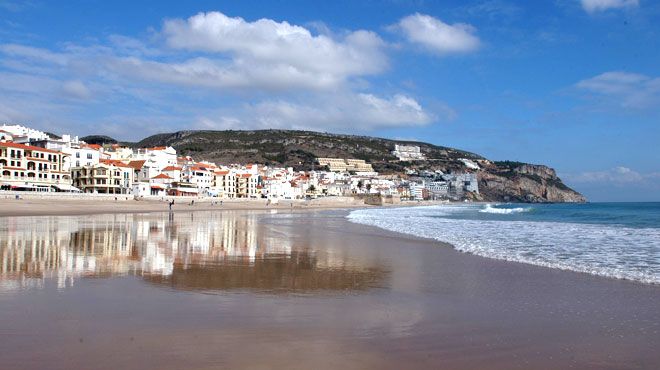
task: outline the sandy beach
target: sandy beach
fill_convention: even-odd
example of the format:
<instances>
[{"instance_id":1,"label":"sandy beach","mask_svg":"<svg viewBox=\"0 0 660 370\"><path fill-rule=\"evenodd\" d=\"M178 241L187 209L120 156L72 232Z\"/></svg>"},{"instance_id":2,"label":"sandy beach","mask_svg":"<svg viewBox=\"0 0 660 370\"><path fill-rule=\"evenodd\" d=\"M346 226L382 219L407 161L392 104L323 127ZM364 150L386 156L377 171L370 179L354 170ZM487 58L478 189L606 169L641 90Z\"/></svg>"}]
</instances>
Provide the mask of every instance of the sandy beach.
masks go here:
<instances>
[{"instance_id":1,"label":"sandy beach","mask_svg":"<svg viewBox=\"0 0 660 370\"><path fill-rule=\"evenodd\" d=\"M652 369L660 362L660 287L478 257L456 252L448 245L347 222L345 210L304 212L227 210L218 212L188 212L140 214L111 214L96 216L0 218L4 259L20 235L20 245L43 245L40 235L46 235L51 245L59 245L78 261L94 255L93 269L69 272L62 279L62 269L2 274L0 363L3 369L219 369L223 368L358 369L444 368L449 369ZM154 255L171 262L170 269L154 268ZM121 241L130 247L129 252L113 246Z\"/></svg>"},{"instance_id":2,"label":"sandy beach","mask_svg":"<svg viewBox=\"0 0 660 370\"><path fill-rule=\"evenodd\" d=\"M113 197L105 197L97 199L82 196L77 198L61 197L51 197L41 198L25 196L18 200L12 197L0 197L0 217L7 216L84 215L115 213L135 213L170 212L169 201L174 200L171 210L175 212L205 211L216 210L268 210L277 209L281 210L324 209L335 209L365 207L363 202L352 198L342 197L332 197L307 200L284 200L274 204L264 199L229 199L195 198L174 198L168 197L136 200L129 196L118 196L116 201Z\"/></svg>"}]
</instances>

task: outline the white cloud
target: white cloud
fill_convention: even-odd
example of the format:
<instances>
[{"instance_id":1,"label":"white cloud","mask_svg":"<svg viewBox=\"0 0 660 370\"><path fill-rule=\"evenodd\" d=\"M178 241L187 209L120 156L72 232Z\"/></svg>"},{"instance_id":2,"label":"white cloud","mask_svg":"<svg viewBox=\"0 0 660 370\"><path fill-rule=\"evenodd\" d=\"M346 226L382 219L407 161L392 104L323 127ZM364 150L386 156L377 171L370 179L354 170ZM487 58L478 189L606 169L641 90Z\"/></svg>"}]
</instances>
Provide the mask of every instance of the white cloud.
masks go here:
<instances>
[{"instance_id":1,"label":"white cloud","mask_svg":"<svg viewBox=\"0 0 660 370\"><path fill-rule=\"evenodd\" d=\"M231 18L219 12L199 13L185 20L177 19L165 21L162 33L169 48L159 49L136 39L119 35L108 36L109 44L86 47L69 44L61 52L15 44L0 45L0 53L10 57L1 61L4 65L16 70L44 73L43 64L75 74L85 71L98 74L107 72L132 78L180 85L222 89L247 89L272 91L315 90L332 90L357 81L366 76L383 72L388 64L384 41L372 31L356 30L336 39L326 35L313 35L307 28L267 19L249 22L239 18Z\"/></svg>"},{"instance_id":2,"label":"white cloud","mask_svg":"<svg viewBox=\"0 0 660 370\"><path fill-rule=\"evenodd\" d=\"M155 130L179 129L185 126L202 129L279 128L332 129L357 133L382 128L426 125L438 120L451 119L457 114L442 102L433 102L431 111L413 97L392 91L386 96L374 93L368 76L384 72L387 67L386 45L375 33L361 30L333 33L328 30L317 35L303 27L266 19L251 22L214 12L199 14L188 19L167 20L157 38L139 39L112 34L104 43L89 45L66 43L59 49L47 49L15 44L0 44L0 91L1 117L20 117L20 111L8 109L13 101L24 102L20 107L38 106L43 109L27 109L26 113L68 122L101 122L94 130L116 133L126 120L132 140ZM123 116L115 116L118 109Z\"/></svg>"},{"instance_id":3,"label":"white cloud","mask_svg":"<svg viewBox=\"0 0 660 370\"><path fill-rule=\"evenodd\" d=\"M298 89L319 90L328 89L339 86L343 81L333 74L316 74L310 71L301 70L282 65L265 65L250 61L240 61L233 63L201 57L189 59L183 62L164 62L145 60L134 57L125 58L114 58L108 61L108 69L120 74L141 79L179 85L223 89L255 89L272 91L276 89L280 91Z\"/></svg>"},{"instance_id":4,"label":"white cloud","mask_svg":"<svg viewBox=\"0 0 660 370\"><path fill-rule=\"evenodd\" d=\"M388 127L422 126L429 124L437 119L445 119L445 116L437 117L427 111L412 97L400 94L384 97L369 94L344 91L330 94L324 94L288 99L267 99L229 109L225 108L203 114L195 120L194 127L202 129L262 129L267 128L317 130L334 130L344 132L365 132Z\"/></svg>"},{"instance_id":5,"label":"white cloud","mask_svg":"<svg viewBox=\"0 0 660 370\"><path fill-rule=\"evenodd\" d=\"M400 20L393 28L401 30L409 42L420 45L432 51L440 54L463 53L470 52L478 49L480 45L479 37L475 36L476 30L472 25L461 23L456 23L452 25L445 23L438 19L428 15L416 13Z\"/></svg>"},{"instance_id":6,"label":"white cloud","mask_svg":"<svg viewBox=\"0 0 660 370\"><path fill-rule=\"evenodd\" d=\"M0 47L0 51L6 55L29 59L33 61L51 63L57 65L63 66L67 64L68 60L67 56L65 54L55 53L45 49L15 44L2 44Z\"/></svg>"},{"instance_id":7,"label":"white cloud","mask_svg":"<svg viewBox=\"0 0 660 370\"><path fill-rule=\"evenodd\" d=\"M639 6L639 0L581 0L581 4L584 10L590 14L605 11L611 9L631 8Z\"/></svg>"},{"instance_id":8,"label":"white cloud","mask_svg":"<svg viewBox=\"0 0 660 370\"><path fill-rule=\"evenodd\" d=\"M250 23L239 17L229 17L219 12L200 13L185 20L178 19L165 21L163 31L168 45L175 49L182 49L194 52L203 52L227 58L231 61L225 71L235 72L237 76L247 75L252 68L259 67L275 79L284 72L285 76L293 76L292 83L298 88L301 79L309 80L301 85L315 86L336 85L348 78L382 72L387 67L387 59L383 51L385 44L379 36L372 32L361 30L350 32L337 41L324 34L315 36L307 28L264 18ZM319 79L323 81L320 85L314 81Z\"/></svg>"},{"instance_id":9,"label":"white cloud","mask_svg":"<svg viewBox=\"0 0 660 370\"><path fill-rule=\"evenodd\" d=\"M389 97L380 97L370 94L358 93L360 94L347 93L328 96L320 96L301 103L296 103L284 100L273 100L261 102L251 107L250 114L259 127L289 128L300 129L320 129L331 128L352 131L366 131L387 127L420 126L428 124L434 121L436 117L424 110L416 100L408 96L399 94Z\"/></svg>"},{"instance_id":10,"label":"white cloud","mask_svg":"<svg viewBox=\"0 0 660 370\"><path fill-rule=\"evenodd\" d=\"M604 73L594 77L580 81L574 86L584 91L604 97L613 99L617 105L627 108L634 108L641 109L655 106L660 100L660 78L654 78L641 74L616 71Z\"/></svg>"}]
</instances>

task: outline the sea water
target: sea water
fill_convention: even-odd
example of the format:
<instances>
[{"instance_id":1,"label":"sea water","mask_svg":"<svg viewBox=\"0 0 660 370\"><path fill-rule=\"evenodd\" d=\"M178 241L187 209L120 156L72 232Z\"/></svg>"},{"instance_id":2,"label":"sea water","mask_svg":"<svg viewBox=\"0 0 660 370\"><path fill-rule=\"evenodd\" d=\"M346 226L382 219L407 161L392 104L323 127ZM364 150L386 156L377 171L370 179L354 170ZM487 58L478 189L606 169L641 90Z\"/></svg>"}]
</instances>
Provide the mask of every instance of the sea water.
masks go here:
<instances>
[{"instance_id":1,"label":"sea water","mask_svg":"<svg viewBox=\"0 0 660 370\"><path fill-rule=\"evenodd\" d=\"M576 204L493 204L452 204L422 207L360 209L352 212L347 216L353 222L450 243L459 251L487 257L531 264L653 284L660 284L660 203L598 203Z\"/></svg>"}]
</instances>

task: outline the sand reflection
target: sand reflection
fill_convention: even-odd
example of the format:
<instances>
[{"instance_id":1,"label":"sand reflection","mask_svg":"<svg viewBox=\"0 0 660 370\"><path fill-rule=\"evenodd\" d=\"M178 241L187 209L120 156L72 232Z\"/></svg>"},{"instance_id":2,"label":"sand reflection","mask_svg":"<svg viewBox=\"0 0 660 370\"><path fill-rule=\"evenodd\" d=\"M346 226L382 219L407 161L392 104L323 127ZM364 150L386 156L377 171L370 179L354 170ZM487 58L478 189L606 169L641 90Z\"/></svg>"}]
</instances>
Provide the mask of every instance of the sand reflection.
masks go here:
<instances>
[{"instance_id":1,"label":"sand reflection","mask_svg":"<svg viewBox=\"0 0 660 370\"><path fill-rule=\"evenodd\" d=\"M362 266L333 254L325 248L317 250L311 244L301 244L275 227L260 224L260 213L218 212L168 215L103 215L91 217L25 217L0 219L0 289L7 291L43 287L50 281L56 282L57 287L62 289L72 286L79 279L130 275L141 277L150 283L188 290L221 290L244 289L279 292L326 290L362 290L381 285L387 273L377 266Z\"/></svg>"}]
</instances>

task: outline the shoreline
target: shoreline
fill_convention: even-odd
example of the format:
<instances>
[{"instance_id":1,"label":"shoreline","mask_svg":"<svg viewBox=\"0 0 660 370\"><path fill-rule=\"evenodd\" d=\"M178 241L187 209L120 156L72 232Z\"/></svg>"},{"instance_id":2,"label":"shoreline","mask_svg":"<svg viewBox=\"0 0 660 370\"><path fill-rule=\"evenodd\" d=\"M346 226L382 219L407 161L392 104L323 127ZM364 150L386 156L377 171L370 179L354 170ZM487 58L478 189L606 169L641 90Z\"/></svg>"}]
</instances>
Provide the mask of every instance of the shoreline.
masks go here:
<instances>
[{"instance_id":1,"label":"shoreline","mask_svg":"<svg viewBox=\"0 0 660 370\"><path fill-rule=\"evenodd\" d=\"M329 211L310 208L308 213L282 217L278 214L254 213L247 209L213 213L176 212L168 221L166 214L128 215L117 221L110 217L72 220L85 227L58 234L65 238L58 244L73 252L61 255L82 258L85 252L96 258L99 274L81 272L70 285L57 288L55 275L38 291L28 290L5 294L0 321L7 323L7 333L25 333L6 336L0 354L8 368L38 369L47 364L54 368L77 368L206 369L217 363L229 368L311 368L382 369L395 368L510 369L519 368L550 369L654 368L660 361L656 346L660 338L660 291L659 287L465 254L446 243L354 223L345 218L346 210ZM164 255L174 252L173 269L165 275L136 271L123 278L102 278L103 267L118 267L127 262L146 268L151 257L150 246ZM113 249L104 247L95 252L87 248L93 240L120 240L135 234L131 253L114 255ZM207 233L209 249L182 248L181 242ZM39 315L25 309L26 304L39 309ZM247 250L251 245L258 246L252 258ZM231 250L239 257L222 257ZM239 235L240 243L227 242ZM117 355L108 359L108 350Z\"/></svg>"},{"instance_id":2,"label":"shoreline","mask_svg":"<svg viewBox=\"0 0 660 370\"><path fill-rule=\"evenodd\" d=\"M350 197L324 197L308 200L283 200L276 203L268 203L268 199L226 199L183 197L153 197L136 200L130 196L118 195L116 200L111 196L65 196L61 197L53 196L42 197L32 194L16 199L6 194L0 194L0 217L39 216L72 216L104 214L143 213L207 211L238 210L258 210L262 211L275 210L327 210L369 208L376 207L397 207L428 206L447 203L436 201L405 201L393 204L373 205L366 204L361 200ZM168 203L171 199L175 201L170 211Z\"/></svg>"}]
</instances>

